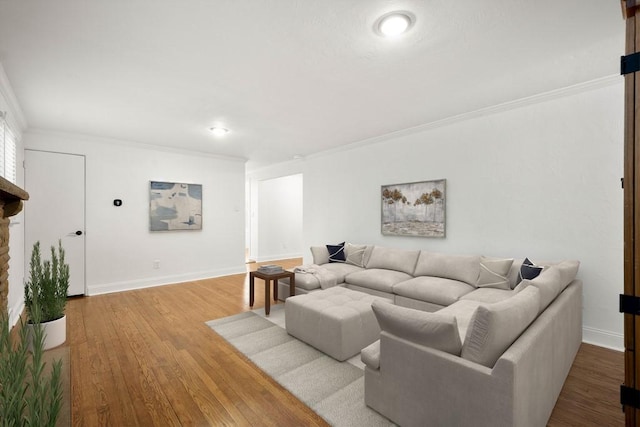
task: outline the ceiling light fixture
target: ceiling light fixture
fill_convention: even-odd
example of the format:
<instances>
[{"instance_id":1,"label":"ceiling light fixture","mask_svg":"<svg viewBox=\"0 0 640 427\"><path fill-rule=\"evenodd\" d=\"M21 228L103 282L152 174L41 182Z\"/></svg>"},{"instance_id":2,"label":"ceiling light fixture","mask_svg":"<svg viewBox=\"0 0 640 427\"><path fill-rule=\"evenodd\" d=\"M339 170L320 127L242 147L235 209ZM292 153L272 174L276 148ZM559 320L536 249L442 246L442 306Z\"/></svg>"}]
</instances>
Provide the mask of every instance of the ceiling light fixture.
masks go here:
<instances>
[{"instance_id":1,"label":"ceiling light fixture","mask_svg":"<svg viewBox=\"0 0 640 427\"><path fill-rule=\"evenodd\" d=\"M214 136L221 137L227 134L229 131L228 129L220 127L211 127L210 130Z\"/></svg>"},{"instance_id":2,"label":"ceiling light fixture","mask_svg":"<svg viewBox=\"0 0 640 427\"><path fill-rule=\"evenodd\" d=\"M409 30L415 22L415 16L409 12L405 11L393 11L395 12L390 12L383 15L376 21L374 28L377 33L382 36L391 38L399 36Z\"/></svg>"}]
</instances>

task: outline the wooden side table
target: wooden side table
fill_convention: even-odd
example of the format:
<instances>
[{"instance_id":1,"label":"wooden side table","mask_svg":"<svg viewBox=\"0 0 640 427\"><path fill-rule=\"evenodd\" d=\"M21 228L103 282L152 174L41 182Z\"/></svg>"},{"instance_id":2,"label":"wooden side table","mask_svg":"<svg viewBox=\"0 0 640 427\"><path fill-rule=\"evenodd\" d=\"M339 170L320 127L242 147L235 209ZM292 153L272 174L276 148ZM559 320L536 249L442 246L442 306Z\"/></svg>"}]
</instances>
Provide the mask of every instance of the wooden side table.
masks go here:
<instances>
[{"instance_id":1,"label":"wooden side table","mask_svg":"<svg viewBox=\"0 0 640 427\"><path fill-rule=\"evenodd\" d=\"M249 286L250 298L250 307L253 307L254 303L254 280L256 277L265 280L265 314L270 315L270 285L273 280L274 287L273 297L276 302L278 295L278 280L284 278L289 278L290 296L295 296L295 273L290 271L284 271L270 274L257 271L251 271L249 274L250 281L249 279L250 288Z\"/></svg>"}]
</instances>

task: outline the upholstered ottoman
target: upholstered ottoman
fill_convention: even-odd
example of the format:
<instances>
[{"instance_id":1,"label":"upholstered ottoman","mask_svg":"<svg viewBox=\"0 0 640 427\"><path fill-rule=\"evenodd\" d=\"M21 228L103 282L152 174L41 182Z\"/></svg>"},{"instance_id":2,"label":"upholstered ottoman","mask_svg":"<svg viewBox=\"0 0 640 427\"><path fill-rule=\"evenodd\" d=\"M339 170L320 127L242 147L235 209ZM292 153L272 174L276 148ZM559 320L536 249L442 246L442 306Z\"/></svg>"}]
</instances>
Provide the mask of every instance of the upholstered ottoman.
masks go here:
<instances>
[{"instance_id":1,"label":"upholstered ottoman","mask_svg":"<svg viewBox=\"0 0 640 427\"><path fill-rule=\"evenodd\" d=\"M286 329L289 334L309 344L336 359L342 361L356 355L365 347L379 339L380 329L371 307L372 302L376 300L390 301L384 298L374 296L340 287L333 287L328 289L287 298L285 305Z\"/></svg>"}]
</instances>

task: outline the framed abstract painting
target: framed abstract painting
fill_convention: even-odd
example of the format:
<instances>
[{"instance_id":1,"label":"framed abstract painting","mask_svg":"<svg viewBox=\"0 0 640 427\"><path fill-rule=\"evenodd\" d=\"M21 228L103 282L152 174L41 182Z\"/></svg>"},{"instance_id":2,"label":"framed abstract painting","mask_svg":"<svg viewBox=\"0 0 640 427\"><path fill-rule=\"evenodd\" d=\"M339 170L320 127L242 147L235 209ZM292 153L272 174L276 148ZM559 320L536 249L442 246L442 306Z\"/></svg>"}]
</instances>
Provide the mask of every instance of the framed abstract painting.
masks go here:
<instances>
[{"instance_id":1,"label":"framed abstract painting","mask_svg":"<svg viewBox=\"0 0 640 427\"><path fill-rule=\"evenodd\" d=\"M149 211L150 231L196 230L202 230L202 184L194 184L154 181L150 181L150 207Z\"/></svg>"},{"instance_id":2,"label":"framed abstract painting","mask_svg":"<svg viewBox=\"0 0 640 427\"><path fill-rule=\"evenodd\" d=\"M445 237L445 227L446 217L445 213L446 199L446 179L401 184L385 185L381 186L381 231L383 235L430 237Z\"/></svg>"}]
</instances>

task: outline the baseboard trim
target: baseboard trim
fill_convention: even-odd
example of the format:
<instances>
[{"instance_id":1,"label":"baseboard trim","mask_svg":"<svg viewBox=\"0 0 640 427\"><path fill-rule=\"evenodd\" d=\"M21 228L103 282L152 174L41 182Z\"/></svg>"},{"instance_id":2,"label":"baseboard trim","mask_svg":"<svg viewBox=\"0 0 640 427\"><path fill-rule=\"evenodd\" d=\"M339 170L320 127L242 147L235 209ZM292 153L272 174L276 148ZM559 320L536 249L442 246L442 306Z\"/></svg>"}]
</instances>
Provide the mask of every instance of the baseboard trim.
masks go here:
<instances>
[{"instance_id":1,"label":"baseboard trim","mask_svg":"<svg viewBox=\"0 0 640 427\"><path fill-rule=\"evenodd\" d=\"M25 304L23 298L14 306L8 308L9 322L9 327L11 328L15 326L18 322L21 316L25 309Z\"/></svg>"},{"instance_id":2,"label":"baseboard trim","mask_svg":"<svg viewBox=\"0 0 640 427\"><path fill-rule=\"evenodd\" d=\"M257 257L256 260L258 262L262 262L277 261L286 259L299 258L303 258L303 255L300 253L290 253L286 254L269 255L262 257Z\"/></svg>"},{"instance_id":3,"label":"baseboard trim","mask_svg":"<svg viewBox=\"0 0 640 427\"><path fill-rule=\"evenodd\" d=\"M618 351L624 351L624 335L622 334L612 332L589 327L583 327L583 342Z\"/></svg>"},{"instance_id":4,"label":"baseboard trim","mask_svg":"<svg viewBox=\"0 0 640 427\"><path fill-rule=\"evenodd\" d=\"M93 296L103 294L133 290L179 283L210 278L246 273L246 266L243 264L239 266L201 272L150 278L146 279L118 282L87 286L87 296Z\"/></svg>"}]
</instances>

